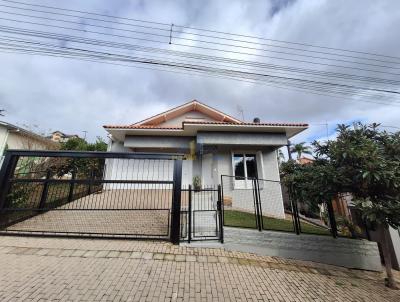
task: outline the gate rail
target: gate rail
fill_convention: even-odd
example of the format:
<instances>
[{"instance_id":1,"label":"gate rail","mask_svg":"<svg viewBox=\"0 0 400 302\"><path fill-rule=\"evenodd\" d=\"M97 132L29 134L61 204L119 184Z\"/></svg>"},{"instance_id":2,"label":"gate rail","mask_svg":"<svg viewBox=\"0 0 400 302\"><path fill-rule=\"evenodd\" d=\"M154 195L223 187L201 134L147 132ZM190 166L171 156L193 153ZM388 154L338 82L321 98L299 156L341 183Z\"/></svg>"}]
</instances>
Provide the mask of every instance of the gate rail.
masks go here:
<instances>
[{"instance_id":1,"label":"gate rail","mask_svg":"<svg viewBox=\"0 0 400 302\"><path fill-rule=\"evenodd\" d=\"M22 233L64 235L78 234L85 237L110 236L115 237L154 238L167 239L177 244L179 239L182 166L182 156L175 154L121 153L112 152L56 151L6 150L0 173L0 229L2 233L12 231L7 228L30 219L40 220L47 211L52 213L63 211L68 214L70 221L66 218L62 221L55 221L60 228L55 230L45 229L39 232L33 228L21 229L15 233ZM130 225L132 231L121 232L104 232L105 226L120 223L117 219L110 218L113 211L118 211L124 220L141 226L136 229ZM161 227L154 224L154 231L161 229L162 233L151 232L142 228L153 226L140 225L141 221L132 221L131 217L143 218L145 212L155 215L154 219L165 220ZM70 231L75 222L83 225L82 232ZM90 231L90 223L97 225ZM140 214L131 216L135 211ZM55 222L48 221L48 226ZM50 220L57 218L53 217L48 216ZM79 218L73 213L79 213ZM159 166L157 172L156 162Z\"/></svg>"}]
</instances>

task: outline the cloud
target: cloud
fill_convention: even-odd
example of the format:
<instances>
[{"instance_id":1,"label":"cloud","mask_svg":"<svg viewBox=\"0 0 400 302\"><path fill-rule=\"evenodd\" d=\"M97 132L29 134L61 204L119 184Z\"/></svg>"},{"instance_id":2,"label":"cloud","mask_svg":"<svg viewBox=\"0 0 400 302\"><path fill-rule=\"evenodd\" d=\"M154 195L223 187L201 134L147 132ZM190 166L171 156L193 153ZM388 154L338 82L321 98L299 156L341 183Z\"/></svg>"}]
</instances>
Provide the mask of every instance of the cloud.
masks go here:
<instances>
[{"instance_id":1,"label":"cloud","mask_svg":"<svg viewBox=\"0 0 400 302\"><path fill-rule=\"evenodd\" d=\"M223 79L188 75L59 58L0 53L0 107L7 109L6 119L13 123L39 124L41 129L81 134L83 130L88 131L89 139L94 139L97 135L105 137L106 133L102 128L102 124L129 124L193 99L197 99L232 115L240 117L237 106L243 107L246 121L258 117L263 121L310 122L310 129L292 140L307 141L326 136L326 127L316 124L329 123L329 136L337 123L359 120L367 122L380 122L387 125L400 126L400 108L352 101L345 97L338 99L268 86ZM155 21L259 36L282 40L359 50L396 56L400 45L396 28L400 28L400 1L322 1L308 0L286 1L241 1L237 0L213 1L77 1L60 2L53 0L39 2L53 6L60 6L73 9ZM5 20L0 20L0 25L10 25ZM180 46L172 45L173 49L183 50ZM326 67L324 71L336 71L331 67Z\"/></svg>"}]
</instances>

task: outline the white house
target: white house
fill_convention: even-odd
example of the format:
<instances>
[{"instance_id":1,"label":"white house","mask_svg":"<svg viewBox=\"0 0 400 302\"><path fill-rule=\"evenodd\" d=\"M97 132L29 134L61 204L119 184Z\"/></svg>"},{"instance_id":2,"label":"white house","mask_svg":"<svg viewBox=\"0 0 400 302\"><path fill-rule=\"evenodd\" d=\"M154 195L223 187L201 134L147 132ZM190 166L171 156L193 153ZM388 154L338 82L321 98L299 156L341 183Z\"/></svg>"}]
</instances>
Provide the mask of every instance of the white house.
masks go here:
<instances>
[{"instance_id":1,"label":"white house","mask_svg":"<svg viewBox=\"0 0 400 302\"><path fill-rule=\"evenodd\" d=\"M183 163L183 187L193 183L193 177L199 176L203 187L215 186L221 183L221 175L233 176L225 180L229 185L224 184L224 191L230 190L232 194L232 207L253 209L253 205L251 188L252 182L247 178L255 178L279 181L279 176L277 156L277 149L287 144L288 139L308 128L308 124L280 123L267 123L261 122L257 119L250 123L242 121L209 106L195 100L130 125L108 125L104 127L110 135L109 151L116 152L144 152L185 154L185 159ZM280 217L284 217L284 212L281 191L279 183L264 182L261 189L261 193L268 194L272 199L263 206L264 214ZM164 171L164 169L158 169L153 167L152 171ZM161 176L152 174L153 178L162 178ZM119 171L113 170L112 175L117 175Z\"/></svg>"},{"instance_id":2,"label":"white house","mask_svg":"<svg viewBox=\"0 0 400 302\"><path fill-rule=\"evenodd\" d=\"M33 132L3 121L0 121L0 168L3 159L3 155L6 149L14 149L37 150L52 150L58 148L58 144L40 135Z\"/></svg>"}]
</instances>

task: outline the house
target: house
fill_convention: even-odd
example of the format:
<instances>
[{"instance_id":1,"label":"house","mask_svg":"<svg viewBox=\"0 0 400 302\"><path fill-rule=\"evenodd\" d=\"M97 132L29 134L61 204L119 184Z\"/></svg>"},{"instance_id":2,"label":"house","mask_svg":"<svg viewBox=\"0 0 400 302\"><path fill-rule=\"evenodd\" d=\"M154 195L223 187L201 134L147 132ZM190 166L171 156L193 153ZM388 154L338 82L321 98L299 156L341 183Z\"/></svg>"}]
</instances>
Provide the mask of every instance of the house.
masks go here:
<instances>
[{"instance_id":1,"label":"house","mask_svg":"<svg viewBox=\"0 0 400 302\"><path fill-rule=\"evenodd\" d=\"M271 123L261 122L257 119L253 122L245 122L220 111L195 100L130 125L111 125L103 126L110 136L109 151L118 152L137 152L170 153L184 154L182 186L192 185L193 177L199 177L203 188L214 187L221 183L221 175L231 176L225 181L230 183L229 187L234 191L232 206L250 210L254 207L253 203L252 183L251 178L279 181L279 174L277 156L277 149L287 144L288 139L308 128L308 124L284 123ZM279 183L272 182L265 185L271 187L268 192L273 200L264 206L264 213L272 216L284 217L284 211L281 191ZM155 172L163 169L155 167ZM114 175L118 175L118 171L113 171Z\"/></svg>"},{"instance_id":2,"label":"house","mask_svg":"<svg viewBox=\"0 0 400 302\"><path fill-rule=\"evenodd\" d=\"M79 138L79 136L74 134L70 135L64 133L60 131L54 131L48 138L55 142L60 142L62 143L67 141L72 138Z\"/></svg>"},{"instance_id":3,"label":"house","mask_svg":"<svg viewBox=\"0 0 400 302\"><path fill-rule=\"evenodd\" d=\"M58 144L40 135L33 132L3 121L0 121L0 155L2 155L6 149L16 149L39 150L49 150L58 148Z\"/></svg>"}]
</instances>

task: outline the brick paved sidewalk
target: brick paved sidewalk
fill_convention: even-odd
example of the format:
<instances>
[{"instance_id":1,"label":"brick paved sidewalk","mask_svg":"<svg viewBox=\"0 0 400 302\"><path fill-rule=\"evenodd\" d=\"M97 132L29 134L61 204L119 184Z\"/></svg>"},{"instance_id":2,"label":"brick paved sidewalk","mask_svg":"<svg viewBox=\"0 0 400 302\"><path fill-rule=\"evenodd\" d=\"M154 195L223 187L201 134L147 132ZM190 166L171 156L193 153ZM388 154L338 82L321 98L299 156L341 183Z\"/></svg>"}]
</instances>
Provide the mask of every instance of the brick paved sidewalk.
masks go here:
<instances>
[{"instance_id":1,"label":"brick paved sidewalk","mask_svg":"<svg viewBox=\"0 0 400 302\"><path fill-rule=\"evenodd\" d=\"M196 301L400 301L400 292L385 288L382 281L383 275L379 273L352 270L309 262L298 261L216 249L196 248L184 246L174 246L166 242L45 238L19 237L4 237L0 238L0 301L187 301L191 300Z\"/></svg>"}]
</instances>

